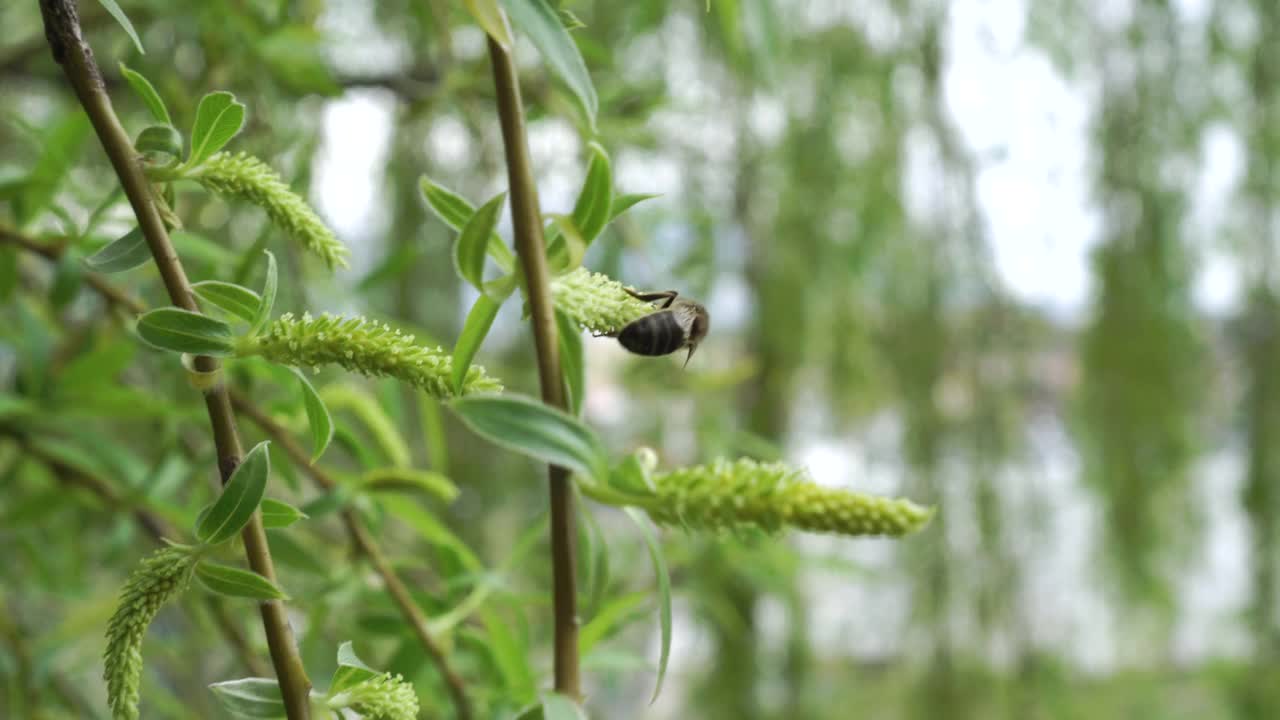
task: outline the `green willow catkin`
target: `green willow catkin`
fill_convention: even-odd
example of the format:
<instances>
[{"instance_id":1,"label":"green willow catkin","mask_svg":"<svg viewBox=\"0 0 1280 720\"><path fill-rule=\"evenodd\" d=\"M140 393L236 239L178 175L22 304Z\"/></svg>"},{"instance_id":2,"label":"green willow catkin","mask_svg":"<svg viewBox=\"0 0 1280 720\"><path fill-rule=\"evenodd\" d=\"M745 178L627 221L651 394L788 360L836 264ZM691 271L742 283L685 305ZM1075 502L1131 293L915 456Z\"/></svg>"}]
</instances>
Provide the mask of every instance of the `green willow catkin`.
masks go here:
<instances>
[{"instance_id":1,"label":"green willow catkin","mask_svg":"<svg viewBox=\"0 0 1280 720\"><path fill-rule=\"evenodd\" d=\"M119 605L109 621L106 635L107 645L104 655L104 678L107 683L108 702L115 720L136 720L139 716L139 689L143 665L141 650L144 636L152 620L165 603L183 591L190 582L197 558L186 549L167 547L146 558L130 576L121 593Z\"/></svg>"},{"instance_id":2,"label":"green willow catkin","mask_svg":"<svg viewBox=\"0 0 1280 720\"><path fill-rule=\"evenodd\" d=\"M305 200L292 191L273 169L257 158L242 152L235 155L217 153L210 157L188 176L218 194L241 198L264 209L272 221L300 241L308 250L322 259L330 269L347 266L348 248L338 240Z\"/></svg>"},{"instance_id":3,"label":"green willow catkin","mask_svg":"<svg viewBox=\"0 0 1280 720\"><path fill-rule=\"evenodd\" d=\"M450 379L452 356L440 347L430 348L414 344L414 336L404 334L386 324L359 317L333 316L327 313L315 318L307 312L300 319L287 312L265 327L259 335L244 338L237 350L239 356L259 355L274 363L304 367L337 364L351 371L370 376L397 378L438 398L444 399L454 396ZM463 386L464 393L502 390L501 382L487 375L481 366L471 366L468 371Z\"/></svg>"},{"instance_id":4,"label":"green willow catkin","mask_svg":"<svg viewBox=\"0 0 1280 720\"><path fill-rule=\"evenodd\" d=\"M654 311L656 306L636 299L627 293L623 284L601 274L591 272L581 267L551 280L551 287L554 303L557 309L564 313L582 328L598 334L614 334L631 322Z\"/></svg>"},{"instance_id":5,"label":"green willow catkin","mask_svg":"<svg viewBox=\"0 0 1280 720\"><path fill-rule=\"evenodd\" d=\"M419 711L419 701L412 686L399 675L383 673L346 689L329 700L329 707L335 709L349 708L357 712L366 720L415 720Z\"/></svg>"},{"instance_id":6,"label":"green willow catkin","mask_svg":"<svg viewBox=\"0 0 1280 720\"><path fill-rule=\"evenodd\" d=\"M733 461L718 460L709 465L694 466L654 475L654 485L657 498L648 511L656 521L701 530L732 530L754 528L775 532L787 527L812 532L859 536L877 535L900 536L919 530L932 516L934 511L906 500L881 497L842 489L822 487L810 481L804 472L780 463L763 463L748 459Z\"/></svg>"}]
</instances>

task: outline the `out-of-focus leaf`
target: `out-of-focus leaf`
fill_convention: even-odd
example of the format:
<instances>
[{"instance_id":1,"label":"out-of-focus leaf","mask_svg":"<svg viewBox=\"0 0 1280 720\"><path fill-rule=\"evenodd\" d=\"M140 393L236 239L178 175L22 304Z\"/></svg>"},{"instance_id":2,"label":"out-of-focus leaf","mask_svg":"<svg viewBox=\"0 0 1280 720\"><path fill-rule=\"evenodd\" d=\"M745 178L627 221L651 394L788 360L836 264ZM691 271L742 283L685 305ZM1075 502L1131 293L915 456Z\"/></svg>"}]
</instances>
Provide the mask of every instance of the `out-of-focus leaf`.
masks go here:
<instances>
[{"instance_id":1,"label":"out-of-focus leaf","mask_svg":"<svg viewBox=\"0 0 1280 720\"><path fill-rule=\"evenodd\" d=\"M655 689L650 702L655 701L660 694L669 658L671 642L672 626L671 593L669 572L661 546L646 517L640 510L629 508L623 508L641 530L651 557L658 586L659 596L659 613L661 636L661 647Z\"/></svg>"},{"instance_id":2,"label":"out-of-focus leaf","mask_svg":"<svg viewBox=\"0 0 1280 720\"><path fill-rule=\"evenodd\" d=\"M261 297L261 301L258 311L251 324L250 334L257 334L269 321L276 297L278 284L277 265L273 254L269 251L263 250L267 258L267 268Z\"/></svg>"},{"instance_id":3,"label":"out-of-focus leaf","mask_svg":"<svg viewBox=\"0 0 1280 720\"><path fill-rule=\"evenodd\" d=\"M512 45L511 33L505 17L498 5L497 0L465 0L465 5L475 21L484 29L488 36L505 49L510 49Z\"/></svg>"},{"instance_id":4,"label":"out-of-focus leaf","mask_svg":"<svg viewBox=\"0 0 1280 720\"><path fill-rule=\"evenodd\" d=\"M281 29L258 41L255 45L256 51L280 82L289 89L303 93L315 93L326 96L338 95L341 89L334 79L325 55L323 37L313 29L301 26L289 26Z\"/></svg>"},{"instance_id":5,"label":"out-of-focus leaf","mask_svg":"<svg viewBox=\"0 0 1280 720\"><path fill-rule=\"evenodd\" d=\"M564 467L600 481L607 477L608 457L602 443L592 430L570 415L534 400L513 395L472 395L453 400L450 405L468 427L491 442L528 456Z\"/></svg>"},{"instance_id":6,"label":"out-of-focus leaf","mask_svg":"<svg viewBox=\"0 0 1280 720\"><path fill-rule=\"evenodd\" d=\"M307 515L295 507L281 501L270 498L264 498L260 506L264 528L282 528L287 527L300 520L307 518Z\"/></svg>"},{"instance_id":7,"label":"out-of-focus leaf","mask_svg":"<svg viewBox=\"0 0 1280 720\"><path fill-rule=\"evenodd\" d=\"M16 199L14 211L19 229L24 227L49 207L68 172L78 155L81 146L88 135L90 127L86 117L81 111L67 115L39 134L41 146L40 155L21 183L21 189Z\"/></svg>"},{"instance_id":8,"label":"out-of-focus leaf","mask_svg":"<svg viewBox=\"0 0 1280 720\"><path fill-rule=\"evenodd\" d=\"M166 125L173 125L172 120L165 104L153 85L141 74L129 68L121 61L119 68L122 75L145 104L155 120Z\"/></svg>"},{"instance_id":9,"label":"out-of-focus leaf","mask_svg":"<svg viewBox=\"0 0 1280 720\"><path fill-rule=\"evenodd\" d=\"M628 194L618 195L614 197L612 202L609 220L612 221L635 205L641 202L661 196L658 194L649 194L637 193L635 194Z\"/></svg>"},{"instance_id":10,"label":"out-of-focus leaf","mask_svg":"<svg viewBox=\"0 0 1280 720\"><path fill-rule=\"evenodd\" d=\"M581 417L585 390L585 364L581 328L557 308L556 313L560 351L561 366L566 387L569 393L570 413L576 417Z\"/></svg>"},{"instance_id":11,"label":"out-of-focus leaf","mask_svg":"<svg viewBox=\"0 0 1280 720\"><path fill-rule=\"evenodd\" d=\"M196 568L196 576L206 588L216 593L231 597L240 597L261 600L283 599L287 597L283 591L268 579L252 571L206 561L201 561Z\"/></svg>"},{"instance_id":12,"label":"out-of-focus leaf","mask_svg":"<svg viewBox=\"0 0 1280 720\"><path fill-rule=\"evenodd\" d=\"M471 549L439 520L411 498L399 496L382 496L381 503L390 513L411 527L429 544L443 548L454 554L465 569L471 572L481 571L483 565Z\"/></svg>"},{"instance_id":13,"label":"out-of-focus leaf","mask_svg":"<svg viewBox=\"0 0 1280 720\"><path fill-rule=\"evenodd\" d=\"M643 592L633 592L613 598L603 605L593 618L582 627L579 636L579 647L581 655L586 655L601 641L647 612L645 606L650 594Z\"/></svg>"},{"instance_id":14,"label":"out-of-focus leaf","mask_svg":"<svg viewBox=\"0 0 1280 720\"><path fill-rule=\"evenodd\" d=\"M263 441L250 450L235 470L217 500L197 525L195 535L202 542L212 545L231 539L247 524L263 497L270 471L270 462L267 450L270 441Z\"/></svg>"},{"instance_id":15,"label":"out-of-focus leaf","mask_svg":"<svg viewBox=\"0 0 1280 720\"><path fill-rule=\"evenodd\" d=\"M49 294L50 305L55 309L62 309L75 298L81 288L84 274L82 262L77 253L73 251L67 251L57 260Z\"/></svg>"},{"instance_id":16,"label":"out-of-focus leaf","mask_svg":"<svg viewBox=\"0 0 1280 720\"><path fill-rule=\"evenodd\" d=\"M151 258L150 249L139 227L134 227L132 230L103 247L83 261L89 268L100 273L115 273L138 267L148 262Z\"/></svg>"},{"instance_id":17,"label":"out-of-focus leaf","mask_svg":"<svg viewBox=\"0 0 1280 720\"><path fill-rule=\"evenodd\" d=\"M237 680L215 683L209 686L227 711L238 717L273 719L285 717L286 711L278 680L271 678L246 678Z\"/></svg>"},{"instance_id":18,"label":"out-of-focus leaf","mask_svg":"<svg viewBox=\"0 0 1280 720\"><path fill-rule=\"evenodd\" d=\"M360 488L371 491L421 491L446 502L452 502L459 493L458 487L446 476L437 472L407 468L388 467L369 470L360 475Z\"/></svg>"},{"instance_id":19,"label":"out-of-focus leaf","mask_svg":"<svg viewBox=\"0 0 1280 720\"><path fill-rule=\"evenodd\" d=\"M509 13L515 27L526 34L537 48L550 69L570 90L581 106L590 128L594 132L598 107L598 99L585 64L576 44L560 20L556 11L547 0L503 0L503 4Z\"/></svg>"},{"instance_id":20,"label":"out-of-focus leaf","mask_svg":"<svg viewBox=\"0 0 1280 720\"><path fill-rule=\"evenodd\" d=\"M508 693L520 704L532 701L536 693L536 681L532 675L525 642L514 626L493 610L482 610L480 616L487 631L488 647L508 689Z\"/></svg>"},{"instance_id":21,"label":"out-of-focus leaf","mask_svg":"<svg viewBox=\"0 0 1280 720\"><path fill-rule=\"evenodd\" d=\"M351 386L331 384L323 388L321 396L332 412L345 410L354 414L366 428L391 465L398 467L408 467L412 464L410 449L397 424L375 398L364 392ZM371 467L381 465L382 463L365 462Z\"/></svg>"},{"instance_id":22,"label":"out-of-focus leaf","mask_svg":"<svg viewBox=\"0 0 1280 720\"><path fill-rule=\"evenodd\" d=\"M128 17L115 0L98 0L105 10L111 15L127 34L140 54L145 54L145 50L137 33Z\"/></svg>"},{"instance_id":23,"label":"out-of-focus leaf","mask_svg":"<svg viewBox=\"0 0 1280 720\"><path fill-rule=\"evenodd\" d=\"M235 350L234 337L230 326L226 322L178 308L162 308L145 313L137 322L137 332L144 341L157 348L174 352L197 355L228 356Z\"/></svg>"}]
</instances>

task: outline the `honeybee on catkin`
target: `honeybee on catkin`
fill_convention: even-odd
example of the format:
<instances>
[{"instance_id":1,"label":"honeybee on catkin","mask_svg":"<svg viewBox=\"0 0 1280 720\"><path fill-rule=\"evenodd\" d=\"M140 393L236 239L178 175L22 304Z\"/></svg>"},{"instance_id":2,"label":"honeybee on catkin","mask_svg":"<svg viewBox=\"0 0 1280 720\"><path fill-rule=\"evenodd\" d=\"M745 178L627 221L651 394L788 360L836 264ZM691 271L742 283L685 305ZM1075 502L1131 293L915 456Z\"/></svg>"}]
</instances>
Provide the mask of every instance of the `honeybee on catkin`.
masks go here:
<instances>
[{"instance_id":1,"label":"honeybee on catkin","mask_svg":"<svg viewBox=\"0 0 1280 720\"><path fill-rule=\"evenodd\" d=\"M688 351L684 366L688 364L697 347L709 332L709 314L701 304L691 300L677 298L678 294L675 290L641 293L626 289L629 294L644 302L663 301L659 310L632 321L612 336L616 337L624 348L633 353L646 356L657 356L666 355L687 347Z\"/></svg>"}]
</instances>

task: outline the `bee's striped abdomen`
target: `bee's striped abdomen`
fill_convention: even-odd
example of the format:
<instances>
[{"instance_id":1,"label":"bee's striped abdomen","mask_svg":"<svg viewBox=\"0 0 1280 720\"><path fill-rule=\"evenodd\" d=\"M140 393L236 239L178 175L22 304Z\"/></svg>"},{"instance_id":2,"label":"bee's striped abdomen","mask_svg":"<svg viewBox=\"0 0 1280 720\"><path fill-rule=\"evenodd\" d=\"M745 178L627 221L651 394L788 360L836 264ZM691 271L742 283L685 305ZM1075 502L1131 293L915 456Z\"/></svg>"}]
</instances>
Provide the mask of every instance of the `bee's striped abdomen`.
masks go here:
<instances>
[{"instance_id":1,"label":"bee's striped abdomen","mask_svg":"<svg viewBox=\"0 0 1280 720\"><path fill-rule=\"evenodd\" d=\"M632 322L623 328L618 337L619 342L629 351L640 355L653 356L665 355L676 351L685 345L686 333L679 323L674 313L668 310L663 310L647 315Z\"/></svg>"}]
</instances>

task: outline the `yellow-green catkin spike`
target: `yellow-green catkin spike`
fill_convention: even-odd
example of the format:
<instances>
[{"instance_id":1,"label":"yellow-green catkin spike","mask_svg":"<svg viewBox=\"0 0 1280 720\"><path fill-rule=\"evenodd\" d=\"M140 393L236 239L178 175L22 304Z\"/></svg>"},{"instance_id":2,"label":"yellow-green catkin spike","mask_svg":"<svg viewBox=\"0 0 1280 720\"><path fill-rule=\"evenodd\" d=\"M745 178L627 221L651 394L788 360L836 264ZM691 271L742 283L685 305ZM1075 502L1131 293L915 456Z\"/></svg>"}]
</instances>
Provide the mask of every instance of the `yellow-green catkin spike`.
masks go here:
<instances>
[{"instance_id":1,"label":"yellow-green catkin spike","mask_svg":"<svg viewBox=\"0 0 1280 720\"><path fill-rule=\"evenodd\" d=\"M554 303L557 309L564 313L582 328L598 334L615 334L629 323L654 311L656 306L636 299L627 293L623 284L601 274L591 272L581 267L552 280L551 287Z\"/></svg>"},{"instance_id":2,"label":"yellow-green catkin spike","mask_svg":"<svg viewBox=\"0 0 1280 720\"><path fill-rule=\"evenodd\" d=\"M416 720L419 710L419 701L412 686L400 676L384 673L352 686L329 700L329 706L334 709L349 708L357 712L367 720Z\"/></svg>"},{"instance_id":3,"label":"yellow-green catkin spike","mask_svg":"<svg viewBox=\"0 0 1280 720\"><path fill-rule=\"evenodd\" d=\"M405 334L385 324L359 317L332 316L327 313L315 318L306 312L300 319L287 312L268 325L256 336L244 338L237 350L238 356L259 355L274 363L304 367L314 367L335 364L367 376L395 378L421 389L437 398L446 399L454 395L450 378L452 359L450 354L441 348L431 348L414 344L414 336ZM502 390L501 383L487 375L481 366L471 366L463 383L463 394Z\"/></svg>"},{"instance_id":4,"label":"yellow-green catkin spike","mask_svg":"<svg viewBox=\"0 0 1280 720\"><path fill-rule=\"evenodd\" d=\"M338 240L305 200L292 191L273 169L257 158L243 153L234 154L217 153L206 160L189 176L217 194L241 198L264 209L272 221L298 240L312 253L320 257L330 269L347 266L348 248Z\"/></svg>"},{"instance_id":5,"label":"yellow-green catkin spike","mask_svg":"<svg viewBox=\"0 0 1280 720\"><path fill-rule=\"evenodd\" d=\"M108 702L115 720L136 720L139 716L139 689L143 667L142 650L143 639L150 624L162 606L186 588L190 581L197 558L183 548L167 547L144 560L130 576L121 593L119 604L108 624L106 636L107 646L104 655L104 678L107 684Z\"/></svg>"},{"instance_id":6,"label":"yellow-green catkin spike","mask_svg":"<svg viewBox=\"0 0 1280 720\"><path fill-rule=\"evenodd\" d=\"M841 489L819 486L808 479L804 472L780 463L762 463L747 458L730 462L725 460L654 475L657 500L648 510L656 521L701 530L734 530L752 528L775 532L788 527L804 531L852 536L901 536L918 530L928 522L934 511L907 500L882 497Z\"/></svg>"}]
</instances>

